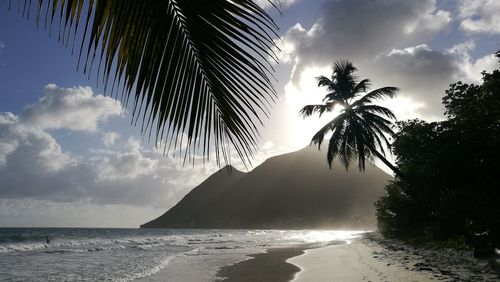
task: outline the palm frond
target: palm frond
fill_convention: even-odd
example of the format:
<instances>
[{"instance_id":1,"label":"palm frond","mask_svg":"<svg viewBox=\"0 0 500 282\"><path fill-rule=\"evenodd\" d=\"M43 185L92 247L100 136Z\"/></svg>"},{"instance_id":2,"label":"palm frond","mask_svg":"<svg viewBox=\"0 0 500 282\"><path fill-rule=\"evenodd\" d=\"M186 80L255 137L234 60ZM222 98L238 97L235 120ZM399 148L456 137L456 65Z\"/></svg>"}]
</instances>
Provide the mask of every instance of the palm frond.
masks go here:
<instances>
[{"instance_id":1,"label":"palm frond","mask_svg":"<svg viewBox=\"0 0 500 282\"><path fill-rule=\"evenodd\" d=\"M397 119L394 113L390 110L388 108L376 105L371 104L369 105L363 105L355 108L355 111L358 112L364 112L364 111L376 114L380 114L385 116L391 119L396 120L398 120Z\"/></svg>"},{"instance_id":2,"label":"palm frond","mask_svg":"<svg viewBox=\"0 0 500 282\"><path fill-rule=\"evenodd\" d=\"M394 87L383 87L374 90L368 93L353 103L352 106L355 107L359 105L374 102L372 101L379 100L385 98L391 98L395 97L396 93L399 89L400 88Z\"/></svg>"},{"instance_id":3,"label":"palm frond","mask_svg":"<svg viewBox=\"0 0 500 282\"><path fill-rule=\"evenodd\" d=\"M343 96L338 94L337 92L331 92L333 93L328 93L322 100L322 102L326 103L330 103L333 105L339 105L346 106L346 103Z\"/></svg>"},{"instance_id":4,"label":"palm frond","mask_svg":"<svg viewBox=\"0 0 500 282\"><path fill-rule=\"evenodd\" d=\"M352 96L355 97L358 93L362 92L366 92L369 89L370 85L370 80L368 79L364 79L362 80L356 84L352 90Z\"/></svg>"},{"instance_id":5,"label":"palm frond","mask_svg":"<svg viewBox=\"0 0 500 282\"><path fill-rule=\"evenodd\" d=\"M375 114L367 112L365 112L361 114L364 119L369 123L373 124L373 126L376 126L385 133L391 135L389 136L394 136L394 132L391 127L392 123L391 121L383 118Z\"/></svg>"},{"instance_id":6,"label":"palm frond","mask_svg":"<svg viewBox=\"0 0 500 282\"><path fill-rule=\"evenodd\" d=\"M318 145L318 149L320 149L323 139L324 141L324 136L330 132L331 131L337 130L338 128L342 128L345 121L346 114L340 114L332 120L326 124L315 134L311 140L312 145L313 144L317 144Z\"/></svg>"},{"instance_id":7,"label":"palm frond","mask_svg":"<svg viewBox=\"0 0 500 282\"><path fill-rule=\"evenodd\" d=\"M320 77L316 77L316 79L318 82L318 87L327 87L330 91L330 87L335 83L333 81L328 78L324 76L318 76Z\"/></svg>"},{"instance_id":8,"label":"palm frond","mask_svg":"<svg viewBox=\"0 0 500 282\"><path fill-rule=\"evenodd\" d=\"M328 147L327 155L327 159L330 169L333 167L333 161L335 157L337 157L340 151L340 146L344 137L345 137L345 129L344 131L345 123L343 122L336 127L330 139Z\"/></svg>"},{"instance_id":9,"label":"palm frond","mask_svg":"<svg viewBox=\"0 0 500 282\"><path fill-rule=\"evenodd\" d=\"M332 111L334 107L334 103L328 103L324 104L308 105L307 105L302 108L299 112L299 116L300 115L304 118L308 117L315 113L318 113L320 117L326 112L330 112Z\"/></svg>"},{"instance_id":10,"label":"palm frond","mask_svg":"<svg viewBox=\"0 0 500 282\"><path fill-rule=\"evenodd\" d=\"M353 125L350 118L348 118L346 123L344 135L342 139L342 141L340 145L339 155L339 159L344 165L347 171L350 164L350 163L356 152L352 149L356 147L355 144L355 140L356 142L355 135L353 129Z\"/></svg>"},{"instance_id":11,"label":"palm frond","mask_svg":"<svg viewBox=\"0 0 500 282\"><path fill-rule=\"evenodd\" d=\"M357 69L352 63L352 62L345 60L338 60L340 61L335 61L332 67L333 74L336 80L346 80L346 81L355 79L355 75L354 77L353 74Z\"/></svg>"},{"instance_id":12,"label":"palm frond","mask_svg":"<svg viewBox=\"0 0 500 282\"><path fill-rule=\"evenodd\" d=\"M384 132L375 124L371 123L370 120L365 119L356 115L354 116L363 127L366 132L365 135L367 135L366 140L370 141L371 139L371 144L372 148L377 149L377 146L383 156L385 156L385 152L384 145L388 148L392 147L389 141L386 137Z\"/></svg>"},{"instance_id":13,"label":"palm frond","mask_svg":"<svg viewBox=\"0 0 500 282\"><path fill-rule=\"evenodd\" d=\"M334 63L332 70L333 70L332 79L335 82L333 86L334 91L345 101L346 101L354 97L353 96L352 91L357 83L357 77L353 73L357 70L351 62L343 60Z\"/></svg>"},{"instance_id":14,"label":"palm frond","mask_svg":"<svg viewBox=\"0 0 500 282\"><path fill-rule=\"evenodd\" d=\"M84 72L89 75L97 67L97 75L107 88L111 87L111 95L119 97L126 105L132 99L132 110L135 122L141 117L143 132L154 136L155 143L178 149L184 148L184 155L202 154L208 160L210 151L214 147L217 161L229 162L229 148L233 146L244 163L249 162L256 147L258 136L257 124L262 124L261 114L267 116L276 94L270 79L274 70L267 58L277 58L272 50L275 45L273 38L277 36L277 26L269 15L251 0L216 0L206 1L172 0L141 1L131 0L38 0L35 6L37 12L37 24L43 21L51 31L54 22L58 22L59 29L58 36L62 42L74 49L76 37L80 40L79 59ZM29 13L32 0L19 0Z\"/></svg>"}]
</instances>

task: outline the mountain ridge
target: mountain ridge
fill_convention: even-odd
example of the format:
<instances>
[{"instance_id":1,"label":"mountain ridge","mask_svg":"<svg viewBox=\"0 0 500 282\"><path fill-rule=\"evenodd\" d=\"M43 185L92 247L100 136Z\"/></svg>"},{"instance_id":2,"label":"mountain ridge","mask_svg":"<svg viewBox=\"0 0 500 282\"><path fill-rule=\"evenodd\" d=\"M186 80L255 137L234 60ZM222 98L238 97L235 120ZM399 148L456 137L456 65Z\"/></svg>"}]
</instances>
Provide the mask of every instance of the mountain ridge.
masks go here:
<instances>
[{"instance_id":1,"label":"mountain ridge","mask_svg":"<svg viewBox=\"0 0 500 282\"><path fill-rule=\"evenodd\" d=\"M295 229L299 228L364 227L371 228L375 226L374 208L373 204L383 193L384 186L392 178L376 166L367 166L366 174L355 170L346 171L339 161L335 160L333 169L329 170L323 153L312 147L307 147L301 150L269 158L250 172L244 173L234 169L237 175L229 174L226 181L216 178L212 181L207 182L212 176L220 174L220 170L190 192L175 206L160 217L141 226L145 228L232 228ZM204 199L203 205L187 205L192 193L200 195L199 191L211 191L210 199Z\"/></svg>"}]
</instances>

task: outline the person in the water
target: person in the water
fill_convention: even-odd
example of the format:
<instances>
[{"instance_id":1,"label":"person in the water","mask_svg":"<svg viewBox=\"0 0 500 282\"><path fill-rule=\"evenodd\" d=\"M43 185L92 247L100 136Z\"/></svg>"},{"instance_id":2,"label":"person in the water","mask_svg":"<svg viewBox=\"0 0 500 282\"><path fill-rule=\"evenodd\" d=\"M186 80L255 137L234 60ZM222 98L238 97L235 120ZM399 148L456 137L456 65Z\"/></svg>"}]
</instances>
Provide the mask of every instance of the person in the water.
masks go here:
<instances>
[{"instance_id":1,"label":"person in the water","mask_svg":"<svg viewBox=\"0 0 500 282\"><path fill-rule=\"evenodd\" d=\"M50 242L50 240L48 236L46 236L46 243L49 244Z\"/></svg>"}]
</instances>

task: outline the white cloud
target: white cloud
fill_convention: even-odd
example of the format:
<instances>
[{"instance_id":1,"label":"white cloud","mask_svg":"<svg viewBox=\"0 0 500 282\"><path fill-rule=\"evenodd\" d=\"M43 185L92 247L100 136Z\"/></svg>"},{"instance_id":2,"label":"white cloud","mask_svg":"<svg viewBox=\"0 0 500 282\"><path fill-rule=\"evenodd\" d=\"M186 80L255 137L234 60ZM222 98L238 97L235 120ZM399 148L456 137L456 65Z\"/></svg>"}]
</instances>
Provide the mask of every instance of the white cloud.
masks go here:
<instances>
[{"instance_id":1,"label":"white cloud","mask_svg":"<svg viewBox=\"0 0 500 282\"><path fill-rule=\"evenodd\" d=\"M459 16L461 21L460 26L461 29L469 33L479 33L496 34L500 33L500 1L496 0L462 0L459 9Z\"/></svg>"},{"instance_id":2,"label":"white cloud","mask_svg":"<svg viewBox=\"0 0 500 282\"><path fill-rule=\"evenodd\" d=\"M72 127L67 120L57 123L53 121L55 116L72 118L70 111L86 112L91 105L100 109L99 101L107 106L113 105L110 111L116 114L122 112L114 109L116 102L109 103L108 98L90 95L89 88L75 88L63 89L52 87L56 91L49 91L36 103L19 116L9 113L0 113L0 177L1 181L0 198L9 199L30 199L34 201L46 201L58 203L86 203L104 205L150 206L167 208L218 168L199 164L195 167L183 167L178 159L167 157L156 150L143 148L137 140L131 139L120 147L113 146L114 150L106 149L91 149L88 155L78 156L64 151L60 144L47 130L54 128L89 131L107 118L106 114L95 114L92 118L93 122ZM119 137L116 132L106 132L103 137L109 145ZM52 97L62 91L63 101L55 101L61 99ZM38 123L34 116L41 117ZM173 185L172 180L178 181Z\"/></svg>"},{"instance_id":3,"label":"white cloud","mask_svg":"<svg viewBox=\"0 0 500 282\"><path fill-rule=\"evenodd\" d=\"M44 96L36 103L26 107L22 117L24 124L39 127L43 129L66 129L78 131L96 131L99 122L107 121L110 117L122 115L121 103L109 97L105 97L101 95L94 95L90 87L84 87L62 88L54 84L49 84L44 89Z\"/></svg>"},{"instance_id":4,"label":"white cloud","mask_svg":"<svg viewBox=\"0 0 500 282\"><path fill-rule=\"evenodd\" d=\"M106 132L102 134L102 141L106 147L109 147L114 145L115 143L121 136L119 133L115 132Z\"/></svg>"},{"instance_id":5,"label":"white cloud","mask_svg":"<svg viewBox=\"0 0 500 282\"><path fill-rule=\"evenodd\" d=\"M17 168L27 169L27 173L48 173L60 171L62 169L74 165L76 161L69 155L63 152L60 146L51 135L38 128L29 127L19 122L19 118L11 113L0 113L0 165L6 166L7 162L12 165L14 163Z\"/></svg>"},{"instance_id":6,"label":"white cloud","mask_svg":"<svg viewBox=\"0 0 500 282\"><path fill-rule=\"evenodd\" d=\"M202 164L195 167L183 167L179 160L164 156L160 152L143 148L137 141L132 139L115 150L107 150L103 149L91 150L89 156L76 156L63 151L60 145L52 135L39 127L30 126L22 123L23 119L10 113L1 113L0 118L0 177L1 181L0 198L9 199L26 199L46 201L57 203L85 203L103 205L124 205L140 207L150 207L166 209L174 204L189 191L217 169L209 166L205 169Z\"/></svg>"},{"instance_id":7,"label":"white cloud","mask_svg":"<svg viewBox=\"0 0 500 282\"><path fill-rule=\"evenodd\" d=\"M469 83L480 83L482 78L482 71L490 72L498 68L498 60L495 56L495 54L489 54L476 60L472 59L469 53L476 47L473 41L466 41L468 42L461 43L454 46L446 51L455 55L459 62L460 76L457 78Z\"/></svg>"},{"instance_id":8,"label":"white cloud","mask_svg":"<svg viewBox=\"0 0 500 282\"><path fill-rule=\"evenodd\" d=\"M437 9L435 0L415 1L375 0L371 1L357 0L349 1L332 1L325 3L322 8L323 14L322 18L315 22L309 30L304 29L300 24L294 25L281 39L285 47L285 55L281 55L285 62L295 62L293 80L297 81L299 75L308 66L322 66L333 59L348 58L355 58L359 60L365 60L379 54L396 47L402 47L417 43L426 38L432 37L439 32L446 29L451 20L450 12Z\"/></svg>"},{"instance_id":9,"label":"white cloud","mask_svg":"<svg viewBox=\"0 0 500 282\"><path fill-rule=\"evenodd\" d=\"M271 140L268 140L268 141L264 143L261 147L263 150L268 150L272 149L275 145Z\"/></svg>"},{"instance_id":10,"label":"white cloud","mask_svg":"<svg viewBox=\"0 0 500 282\"><path fill-rule=\"evenodd\" d=\"M481 72L485 71L488 72L492 72L493 70L498 69L498 59L495 54L491 54L480 58L475 61L469 60L473 62L464 65L464 67L467 72L467 74L471 81L475 83L479 83L482 78Z\"/></svg>"},{"instance_id":11,"label":"white cloud","mask_svg":"<svg viewBox=\"0 0 500 282\"><path fill-rule=\"evenodd\" d=\"M130 149L129 151L121 153L117 153L106 159L98 175L98 181L114 180L125 181L134 179L140 176L150 176L157 170L158 164L158 160L152 159L144 156L141 152L142 147L140 147L136 141L130 141L127 143L135 143L132 146L128 145Z\"/></svg>"}]
</instances>

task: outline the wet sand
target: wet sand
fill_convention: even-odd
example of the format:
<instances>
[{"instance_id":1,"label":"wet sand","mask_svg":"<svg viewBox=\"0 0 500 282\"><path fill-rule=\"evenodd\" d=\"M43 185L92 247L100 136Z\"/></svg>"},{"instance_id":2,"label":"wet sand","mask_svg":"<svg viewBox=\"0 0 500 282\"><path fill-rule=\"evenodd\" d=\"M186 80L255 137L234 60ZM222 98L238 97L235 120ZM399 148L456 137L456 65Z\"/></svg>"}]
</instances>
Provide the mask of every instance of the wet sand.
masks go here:
<instances>
[{"instance_id":1,"label":"wet sand","mask_svg":"<svg viewBox=\"0 0 500 282\"><path fill-rule=\"evenodd\" d=\"M230 282L243 281L253 282L257 281L262 282L270 282L291 281L297 272L301 271L300 268L292 264L286 262L287 259L303 254L307 247L288 248L279 248L269 249L264 253L251 255L252 258L232 265L221 268L217 274L218 277Z\"/></svg>"}]
</instances>

